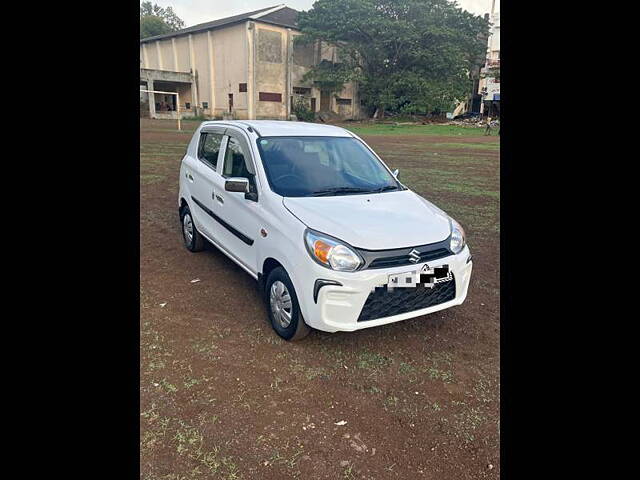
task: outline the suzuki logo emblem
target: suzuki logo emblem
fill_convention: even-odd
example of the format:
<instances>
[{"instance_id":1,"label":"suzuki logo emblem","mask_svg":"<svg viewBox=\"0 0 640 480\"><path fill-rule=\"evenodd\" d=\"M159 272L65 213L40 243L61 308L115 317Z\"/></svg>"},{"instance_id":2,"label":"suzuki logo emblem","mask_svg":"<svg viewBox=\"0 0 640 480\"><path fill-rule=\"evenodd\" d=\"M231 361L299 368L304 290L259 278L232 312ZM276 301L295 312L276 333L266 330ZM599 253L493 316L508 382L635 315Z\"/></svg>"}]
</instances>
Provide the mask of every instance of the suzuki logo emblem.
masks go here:
<instances>
[{"instance_id":1,"label":"suzuki logo emblem","mask_svg":"<svg viewBox=\"0 0 640 480\"><path fill-rule=\"evenodd\" d=\"M409 252L409 260L414 263L417 263L420 259L420 252L415 249L414 249Z\"/></svg>"}]
</instances>

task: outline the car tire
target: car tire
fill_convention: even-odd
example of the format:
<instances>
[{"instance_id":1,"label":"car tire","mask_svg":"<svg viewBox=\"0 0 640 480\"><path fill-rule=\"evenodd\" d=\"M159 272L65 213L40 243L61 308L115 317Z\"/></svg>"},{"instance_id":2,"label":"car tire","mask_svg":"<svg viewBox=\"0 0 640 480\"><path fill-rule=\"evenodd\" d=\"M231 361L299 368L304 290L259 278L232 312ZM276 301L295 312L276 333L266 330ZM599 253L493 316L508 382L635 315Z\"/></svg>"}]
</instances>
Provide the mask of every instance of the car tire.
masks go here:
<instances>
[{"instance_id":1,"label":"car tire","mask_svg":"<svg viewBox=\"0 0 640 480\"><path fill-rule=\"evenodd\" d=\"M205 246L205 240L195 227L192 215L188 206L184 205L179 211L180 215L181 229L184 242L187 249L192 252L197 252L203 250Z\"/></svg>"},{"instance_id":2,"label":"car tire","mask_svg":"<svg viewBox=\"0 0 640 480\"><path fill-rule=\"evenodd\" d=\"M270 272L265 283L265 297L268 314L272 327L280 337L288 341L294 341L299 340L305 337L309 334L310 330L303 318L301 313L295 289L286 271L282 267L278 267Z\"/></svg>"}]
</instances>

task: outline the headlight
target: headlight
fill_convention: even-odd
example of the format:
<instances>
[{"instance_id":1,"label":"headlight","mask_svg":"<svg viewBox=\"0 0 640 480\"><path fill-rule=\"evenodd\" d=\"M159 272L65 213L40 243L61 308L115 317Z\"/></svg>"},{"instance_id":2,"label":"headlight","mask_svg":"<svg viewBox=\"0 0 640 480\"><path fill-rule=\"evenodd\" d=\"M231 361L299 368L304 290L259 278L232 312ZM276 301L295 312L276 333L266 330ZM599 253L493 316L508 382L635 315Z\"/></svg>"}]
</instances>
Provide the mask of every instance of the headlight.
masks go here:
<instances>
[{"instance_id":1,"label":"headlight","mask_svg":"<svg viewBox=\"0 0 640 480\"><path fill-rule=\"evenodd\" d=\"M450 248L453 253L456 254L460 253L463 249L466 243L465 234L464 230L461 225L457 222L451 218L451 233Z\"/></svg>"},{"instance_id":2,"label":"headlight","mask_svg":"<svg viewBox=\"0 0 640 480\"><path fill-rule=\"evenodd\" d=\"M305 231L304 238L307 250L313 259L320 264L328 268L339 271L355 271L364 263L361 257L348 246L335 239L310 230Z\"/></svg>"}]
</instances>

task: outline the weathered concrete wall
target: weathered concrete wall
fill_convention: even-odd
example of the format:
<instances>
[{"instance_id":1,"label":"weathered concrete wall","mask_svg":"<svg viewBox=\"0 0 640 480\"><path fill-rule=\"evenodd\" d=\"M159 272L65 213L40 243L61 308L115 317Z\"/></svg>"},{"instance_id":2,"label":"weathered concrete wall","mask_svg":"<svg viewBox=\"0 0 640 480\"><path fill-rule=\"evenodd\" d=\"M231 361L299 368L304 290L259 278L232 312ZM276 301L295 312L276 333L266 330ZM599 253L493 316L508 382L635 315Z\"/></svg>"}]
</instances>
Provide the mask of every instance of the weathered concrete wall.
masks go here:
<instances>
[{"instance_id":1,"label":"weathered concrete wall","mask_svg":"<svg viewBox=\"0 0 640 480\"><path fill-rule=\"evenodd\" d=\"M175 38L175 43L178 60L177 71L185 72L189 72L191 67L190 63L189 54L189 48L188 37L184 36Z\"/></svg>"},{"instance_id":2,"label":"weathered concrete wall","mask_svg":"<svg viewBox=\"0 0 640 480\"><path fill-rule=\"evenodd\" d=\"M315 43L302 44L294 42L293 45L293 52L292 59L295 66L310 68L314 65L316 60ZM293 38L298 37L298 34L293 33Z\"/></svg>"},{"instance_id":3,"label":"weathered concrete wall","mask_svg":"<svg viewBox=\"0 0 640 480\"><path fill-rule=\"evenodd\" d=\"M293 40L297 34L293 33L292 37L292 62L290 66L291 72L291 83L292 91L297 87L310 87L312 92L304 97L312 98L316 98L316 111L319 110L320 95L318 89L314 88L311 82L304 82L303 77L315 63L316 59L316 48L314 43L306 45L296 44ZM307 105L311 106L310 100Z\"/></svg>"},{"instance_id":4,"label":"weathered concrete wall","mask_svg":"<svg viewBox=\"0 0 640 480\"><path fill-rule=\"evenodd\" d=\"M158 42L159 46L158 47L161 53L162 63L163 70L177 71L176 66L174 61L173 48L171 40L162 40Z\"/></svg>"},{"instance_id":5,"label":"weathered concrete wall","mask_svg":"<svg viewBox=\"0 0 640 480\"><path fill-rule=\"evenodd\" d=\"M214 78L215 98L215 115L220 116L228 111L229 94L233 94L233 110L237 119L248 119L248 93L239 91L240 83L248 83L248 53L246 25L241 24L211 32L213 47L213 54L215 74Z\"/></svg>"},{"instance_id":6,"label":"weathered concrete wall","mask_svg":"<svg viewBox=\"0 0 640 480\"><path fill-rule=\"evenodd\" d=\"M191 85L189 84L176 84L176 90L179 94L180 98L180 110L186 112L192 112L196 109L193 108ZM189 102L189 108L185 105Z\"/></svg>"},{"instance_id":7,"label":"weathered concrete wall","mask_svg":"<svg viewBox=\"0 0 640 480\"><path fill-rule=\"evenodd\" d=\"M147 79L156 80L154 81L179 82L190 83L192 80L191 74L182 72L177 72L157 70L141 69L140 72L140 78L146 81Z\"/></svg>"},{"instance_id":8,"label":"weathered concrete wall","mask_svg":"<svg viewBox=\"0 0 640 480\"><path fill-rule=\"evenodd\" d=\"M159 64L156 46L155 47L155 43L149 43L144 46L146 53L147 62L144 66L144 68L160 70Z\"/></svg>"},{"instance_id":9,"label":"weathered concrete wall","mask_svg":"<svg viewBox=\"0 0 640 480\"><path fill-rule=\"evenodd\" d=\"M337 56L336 47L328 45L323 42L320 46L319 55L318 61L326 60L333 61L337 61Z\"/></svg>"},{"instance_id":10,"label":"weathered concrete wall","mask_svg":"<svg viewBox=\"0 0 640 480\"><path fill-rule=\"evenodd\" d=\"M287 53L286 47L287 35L287 29L266 24L256 23L256 54L255 58L256 78L256 118L287 119L287 98L289 94L286 87L287 83L286 57ZM281 102L259 100L259 92L270 93L276 93L281 95Z\"/></svg>"},{"instance_id":11,"label":"weathered concrete wall","mask_svg":"<svg viewBox=\"0 0 640 480\"><path fill-rule=\"evenodd\" d=\"M193 67L196 73L196 81L199 106L203 107L203 110L206 115L211 115L213 111L212 97L210 87L212 79L210 73L209 55L207 33L192 34L192 43L193 47L194 63ZM206 102L208 108L204 108L204 102Z\"/></svg>"},{"instance_id":12,"label":"weathered concrete wall","mask_svg":"<svg viewBox=\"0 0 640 480\"><path fill-rule=\"evenodd\" d=\"M338 93L338 97L342 99L351 99L351 105L345 105L338 101L335 102L334 112L343 117L353 119L359 118L360 114L360 102L355 83L349 82L351 83L346 84L342 91Z\"/></svg>"}]
</instances>

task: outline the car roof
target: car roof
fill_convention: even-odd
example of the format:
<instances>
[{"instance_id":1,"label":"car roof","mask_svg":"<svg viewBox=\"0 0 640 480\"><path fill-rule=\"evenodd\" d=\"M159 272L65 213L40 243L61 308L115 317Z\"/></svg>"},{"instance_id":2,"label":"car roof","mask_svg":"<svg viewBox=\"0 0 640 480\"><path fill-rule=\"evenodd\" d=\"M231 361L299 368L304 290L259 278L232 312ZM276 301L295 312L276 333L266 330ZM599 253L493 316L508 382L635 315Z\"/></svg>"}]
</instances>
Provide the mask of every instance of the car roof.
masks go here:
<instances>
[{"instance_id":1,"label":"car roof","mask_svg":"<svg viewBox=\"0 0 640 480\"><path fill-rule=\"evenodd\" d=\"M203 126L213 125L232 126L236 126L246 131L250 126L260 137L285 136L319 136L342 137L352 137L353 135L345 129L337 126L312 123L292 121L264 120L233 120L229 121L214 121L204 122Z\"/></svg>"}]
</instances>

